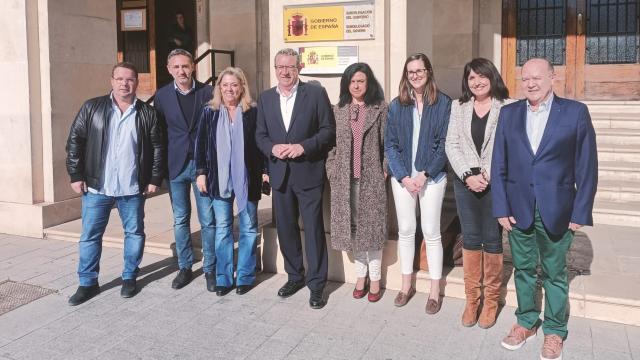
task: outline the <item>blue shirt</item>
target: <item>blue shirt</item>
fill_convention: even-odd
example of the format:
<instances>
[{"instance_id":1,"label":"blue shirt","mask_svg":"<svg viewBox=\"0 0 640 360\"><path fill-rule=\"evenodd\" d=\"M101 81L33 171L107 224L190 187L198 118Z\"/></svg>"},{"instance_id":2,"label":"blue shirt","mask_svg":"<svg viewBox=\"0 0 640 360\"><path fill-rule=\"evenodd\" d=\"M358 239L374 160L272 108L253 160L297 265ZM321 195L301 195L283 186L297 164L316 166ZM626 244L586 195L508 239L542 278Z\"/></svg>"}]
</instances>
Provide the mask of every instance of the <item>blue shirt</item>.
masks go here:
<instances>
[{"instance_id":1,"label":"blue shirt","mask_svg":"<svg viewBox=\"0 0 640 360\"><path fill-rule=\"evenodd\" d=\"M108 131L104 169L102 177L102 186L100 190L89 188L90 192L116 197L117 196L128 196L140 193L138 182L138 171L136 162L138 147L136 120L137 111L135 106L138 99L122 113L113 98L113 94L111 94L112 105L110 121L107 130Z\"/></svg>"},{"instance_id":2,"label":"blue shirt","mask_svg":"<svg viewBox=\"0 0 640 360\"><path fill-rule=\"evenodd\" d=\"M546 101L539 104L537 111L533 111L530 103L527 100L526 130L527 136L532 149L533 153L536 154L544 132L548 120L553 99L553 92Z\"/></svg>"}]
</instances>

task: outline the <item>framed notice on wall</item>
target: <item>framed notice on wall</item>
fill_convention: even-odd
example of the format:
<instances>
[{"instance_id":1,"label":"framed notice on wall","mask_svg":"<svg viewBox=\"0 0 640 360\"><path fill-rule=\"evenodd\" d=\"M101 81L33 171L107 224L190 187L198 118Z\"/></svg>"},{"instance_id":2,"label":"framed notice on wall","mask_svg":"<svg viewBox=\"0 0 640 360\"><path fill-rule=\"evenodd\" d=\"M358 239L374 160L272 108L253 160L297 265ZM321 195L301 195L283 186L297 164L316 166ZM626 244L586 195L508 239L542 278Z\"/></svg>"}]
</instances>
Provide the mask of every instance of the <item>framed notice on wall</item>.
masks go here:
<instances>
[{"instance_id":1,"label":"framed notice on wall","mask_svg":"<svg viewBox=\"0 0 640 360\"><path fill-rule=\"evenodd\" d=\"M374 1L358 1L346 3L339 3L296 6L284 6L284 42L338 41L347 40L365 40L374 39Z\"/></svg>"},{"instance_id":2,"label":"framed notice on wall","mask_svg":"<svg viewBox=\"0 0 640 360\"><path fill-rule=\"evenodd\" d=\"M146 9L122 9L121 12L121 31L143 31L147 29L146 18Z\"/></svg>"},{"instance_id":3,"label":"framed notice on wall","mask_svg":"<svg viewBox=\"0 0 640 360\"><path fill-rule=\"evenodd\" d=\"M300 74L306 75L315 74L342 74L347 67L352 64L358 62L358 46L317 46L315 47L300 47L299 52L301 60L301 67Z\"/></svg>"}]
</instances>

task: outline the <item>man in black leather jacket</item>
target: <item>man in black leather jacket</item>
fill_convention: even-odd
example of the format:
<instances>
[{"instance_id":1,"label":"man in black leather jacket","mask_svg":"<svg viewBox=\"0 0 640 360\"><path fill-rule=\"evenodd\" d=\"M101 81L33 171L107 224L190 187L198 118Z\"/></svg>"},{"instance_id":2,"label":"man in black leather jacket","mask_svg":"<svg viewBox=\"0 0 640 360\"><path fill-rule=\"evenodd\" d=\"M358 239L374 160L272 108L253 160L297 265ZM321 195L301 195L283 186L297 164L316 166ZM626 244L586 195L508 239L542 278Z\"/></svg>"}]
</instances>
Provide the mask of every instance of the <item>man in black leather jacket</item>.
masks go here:
<instances>
[{"instance_id":1,"label":"man in black leather jacket","mask_svg":"<svg viewBox=\"0 0 640 360\"><path fill-rule=\"evenodd\" d=\"M79 244L79 257L78 272L80 285L68 303L73 306L85 302L99 293L98 277L103 235L108 222L111 209L115 203L123 224L125 234L124 245L124 269L122 273L123 283L120 296L127 298L136 294L136 278L142 258L145 238L144 229L144 209L145 195L156 192L164 176L164 161L165 147L164 134L154 108L137 99L138 72L134 64L123 62L113 66L111 83L112 89L110 94L88 100L84 103L72 124L66 147L67 154L66 167L71 179L71 187L77 193L82 194L82 233Z\"/></svg>"}]
</instances>

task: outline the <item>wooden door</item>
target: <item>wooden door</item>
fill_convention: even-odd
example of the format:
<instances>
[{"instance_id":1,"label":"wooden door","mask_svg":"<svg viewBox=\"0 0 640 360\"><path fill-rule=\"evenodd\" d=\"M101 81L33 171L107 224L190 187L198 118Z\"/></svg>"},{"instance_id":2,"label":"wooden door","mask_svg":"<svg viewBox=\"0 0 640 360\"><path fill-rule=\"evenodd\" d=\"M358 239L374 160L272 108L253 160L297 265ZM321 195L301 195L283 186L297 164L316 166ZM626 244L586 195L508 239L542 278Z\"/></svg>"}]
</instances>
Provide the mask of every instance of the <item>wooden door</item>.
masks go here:
<instances>
[{"instance_id":1,"label":"wooden door","mask_svg":"<svg viewBox=\"0 0 640 360\"><path fill-rule=\"evenodd\" d=\"M156 72L157 72L156 61L155 0L117 0L118 51L118 61L127 61L133 63L138 68L139 74L139 83L137 93L138 98L145 100L153 95L156 90ZM137 26L136 21L142 19L142 26ZM130 14L128 20L124 19ZM127 21L131 23L126 24Z\"/></svg>"},{"instance_id":2,"label":"wooden door","mask_svg":"<svg viewBox=\"0 0 640 360\"><path fill-rule=\"evenodd\" d=\"M640 100L640 65L639 44L640 34L638 16L640 9L640 0L503 0L502 73L512 97L521 98L520 79L521 67L527 59L534 57L545 57L553 63L556 73L554 92L560 96L577 99L598 100L610 99L621 100Z\"/></svg>"}]
</instances>

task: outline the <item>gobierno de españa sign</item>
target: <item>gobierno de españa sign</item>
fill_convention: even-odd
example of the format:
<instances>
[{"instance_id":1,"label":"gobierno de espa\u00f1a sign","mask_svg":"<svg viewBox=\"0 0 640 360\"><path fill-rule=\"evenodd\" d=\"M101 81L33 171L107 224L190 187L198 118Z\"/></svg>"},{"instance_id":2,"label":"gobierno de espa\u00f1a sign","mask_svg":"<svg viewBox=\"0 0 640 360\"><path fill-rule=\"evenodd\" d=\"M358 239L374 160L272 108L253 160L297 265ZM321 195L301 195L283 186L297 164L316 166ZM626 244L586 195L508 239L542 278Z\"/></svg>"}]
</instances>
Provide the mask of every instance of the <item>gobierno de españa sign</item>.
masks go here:
<instances>
[{"instance_id":1,"label":"gobierno de espa\u00f1a sign","mask_svg":"<svg viewBox=\"0 0 640 360\"><path fill-rule=\"evenodd\" d=\"M339 41L344 40L357 40L374 39L374 1L359 1L348 3L337 3L322 5L290 6L284 6L284 36L285 42Z\"/></svg>"}]
</instances>

